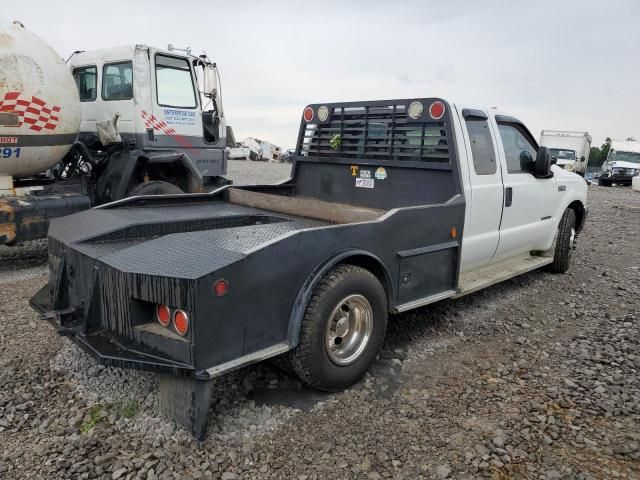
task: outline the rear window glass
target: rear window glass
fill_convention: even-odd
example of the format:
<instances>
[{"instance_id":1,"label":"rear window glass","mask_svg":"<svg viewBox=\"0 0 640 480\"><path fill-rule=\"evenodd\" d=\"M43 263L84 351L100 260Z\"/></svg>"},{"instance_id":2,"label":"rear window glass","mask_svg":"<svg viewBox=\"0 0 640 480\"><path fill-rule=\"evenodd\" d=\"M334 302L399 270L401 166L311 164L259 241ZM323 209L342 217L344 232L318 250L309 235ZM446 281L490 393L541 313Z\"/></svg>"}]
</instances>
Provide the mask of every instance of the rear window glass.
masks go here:
<instances>
[{"instance_id":1,"label":"rear window glass","mask_svg":"<svg viewBox=\"0 0 640 480\"><path fill-rule=\"evenodd\" d=\"M104 65L103 69L102 88L102 98L105 100L125 100L133 98L133 72L132 61L127 62L113 63Z\"/></svg>"},{"instance_id":2,"label":"rear window glass","mask_svg":"<svg viewBox=\"0 0 640 480\"><path fill-rule=\"evenodd\" d=\"M466 124L471 146L472 156L475 173L478 175L492 175L496 173L497 169L496 157L489 128L488 121L484 119L466 119Z\"/></svg>"},{"instance_id":3,"label":"rear window glass","mask_svg":"<svg viewBox=\"0 0 640 480\"><path fill-rule=\"evenodd\" d=\"M95 101L97 97L97 68L94 66L88 66L84 67L78 67L73 69L73 74L79 93L80 101L84 102L87 101Z\"/></svg>"}]
</instances>

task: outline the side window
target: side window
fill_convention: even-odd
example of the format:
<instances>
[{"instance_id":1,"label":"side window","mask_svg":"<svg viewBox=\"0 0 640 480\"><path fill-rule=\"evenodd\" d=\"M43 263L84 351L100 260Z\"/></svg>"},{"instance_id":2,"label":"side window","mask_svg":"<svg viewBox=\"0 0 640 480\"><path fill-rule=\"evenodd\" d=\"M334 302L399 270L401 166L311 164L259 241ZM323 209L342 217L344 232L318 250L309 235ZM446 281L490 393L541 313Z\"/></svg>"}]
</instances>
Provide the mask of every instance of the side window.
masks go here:
<instances>
[{"instance_id":1,"label":"side window","mask_svg":"<svg viewBox=\"0 0 640 480\"><path fill-rule=\"evenodd\" d=\"M133 74L132 61L106 64L103 66L102 82L102 98L107 101L116 100L127 100L133 98Z\"/></svg>"},{"instance_id":2,"label":"side window","mask_svg":"<svg viewBox=\"0 0 640 480\"><path fill-rule=\"evenodd\" d=\"M470 142L475 173L478 175L492 175L496 173L497 169L495 152L487 119L476 119L470 118L465 120Z\"/></svg>"},{"instance_id":3,"label":"side window","mask_svg":"<svg viewBox=\"0 0 640 480\"><path fill-rule=\"evenodd\" d=\"M524 134L517 129L514 125L508 124L499 124L498 127L502 143L505 153L507 165L507 169L509 173L515 173L526 172L521 167L521 155L525 152L529 152L531 158L535 160L537 153L535 148L525 136Z\"/></svg>"},{"instance_id":4,"label":"side window","mask_svg":"<svg viewBox=\"0 0 640 480\"><path fill-rule=\"evenodd\" d=\"M95 101L97 97L97 68L94 66L89 66L85 67L78 67L73 69L73 75L79 92L80 102Z\"/></svg>"},{"instance_id":5,"label":"side window","mask_svg":"<svg viewBox=\"0 0 640 480\"><path fill-rule=\"evenodd\" d=\"M194 108L197 106L196 99L191 72L188 61L183 58L178 58L161 55L156 55L155 65L156 79L157 101L159 105L177 108Z\"/></svg>"}]
</instances>

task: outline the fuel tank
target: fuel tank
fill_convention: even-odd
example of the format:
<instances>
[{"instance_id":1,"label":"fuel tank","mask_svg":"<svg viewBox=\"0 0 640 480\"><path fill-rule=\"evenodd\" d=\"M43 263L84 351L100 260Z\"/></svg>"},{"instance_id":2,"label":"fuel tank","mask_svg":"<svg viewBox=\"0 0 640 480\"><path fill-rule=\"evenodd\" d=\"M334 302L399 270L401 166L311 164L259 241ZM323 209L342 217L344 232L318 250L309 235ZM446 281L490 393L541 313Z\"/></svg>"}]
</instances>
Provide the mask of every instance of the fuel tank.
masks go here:
<instances>
[{"instance_id":1,"label":"fuel tank","mask_svg":"<svg viewBox=\"0 0 640 480\"><path fill-rule=\"evenodd\" d=\"M80 124L80 104L78 92L73 77L63 59L44 41L29 31L19 22L8 24L0 22L0 176L7 175L17 178L29 177L45 171L59 161L66 155L77 136Z\"/></svg>"}]
</instances>

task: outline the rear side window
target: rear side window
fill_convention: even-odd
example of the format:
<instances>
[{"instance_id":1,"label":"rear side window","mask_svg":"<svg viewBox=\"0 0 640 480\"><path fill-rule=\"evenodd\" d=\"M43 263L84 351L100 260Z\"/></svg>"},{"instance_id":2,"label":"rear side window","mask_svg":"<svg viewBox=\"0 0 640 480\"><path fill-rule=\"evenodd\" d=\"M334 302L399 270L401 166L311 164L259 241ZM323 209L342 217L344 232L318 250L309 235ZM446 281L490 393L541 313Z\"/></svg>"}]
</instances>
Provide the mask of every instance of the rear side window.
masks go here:
<instances>
[{"instance_id":1,"label":"rear side window","mask_svg":"<svg viewBox=\"0 0 640 480\"><path fill-rule=\"evenodd\" d=\"M79 92L80 102L95 101L97 97L97 68L94 66L88 66L84 67L78 67L73 69L73 75Z\"/></svg>"},{"instance_id":2,"label":"rear side window","mask_svg":"<svg viewBox=\"0 0 640 480\"><path fill-rule=\"evenodd\" d=\"M178 58L161 55L156 55L156 67L155 65L156 77L157 101L159 105L177 108L196 108L196 100L189 62L183 58Z\"/></svg>"},{"instance_id":3,"label":"rear side window","mask_svg":"<svg viewBox=\"0 0 640 480\"><path fill-rule=\"evenodd\" d=\"M466 124L470 142L475 173L478 175L492 175L496 173L497 169L495 151L493 145L488 123L487 119L466 119Z\"/></svg>"},{"instance_id":4,"label":"rear side window","mask_svg":"<svg viewBox=\"0 0 640 480\"><path fill-rule=\"evenodd\" d=\"M102 98L107 101L116 100L127 100L133 98L133 70L131 61L117 63L105 64L103 68L102 83Z\"/></svg>"},{"instance_id":5,"label":"rear side window","mask_svg":"<svg viewBox=\"0 0 640 480\"><path fill-rule=\"evenodd\" d=\"M528 151L532 159L536 160L537 151L524 134L512 124L499 124L498 127L505 154L508 173L527 173L521 166L521 159L524 153Z\"/></svg>"}]
</instances>

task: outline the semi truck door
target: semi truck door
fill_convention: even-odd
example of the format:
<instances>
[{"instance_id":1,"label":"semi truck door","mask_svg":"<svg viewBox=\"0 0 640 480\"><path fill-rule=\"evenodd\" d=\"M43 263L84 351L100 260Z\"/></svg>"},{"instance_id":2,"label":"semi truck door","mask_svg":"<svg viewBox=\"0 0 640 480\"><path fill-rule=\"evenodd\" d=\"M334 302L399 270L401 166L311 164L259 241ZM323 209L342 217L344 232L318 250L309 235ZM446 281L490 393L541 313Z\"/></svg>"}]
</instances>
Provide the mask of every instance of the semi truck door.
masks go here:
<instances>
[{"instance_id":1,"label":"semi truck door","mask_svg":"<svg viewBox=\"0 0 640 480\"><path fill-rule=\"evenodd\" d=\"M202 121L199 104L199 96L195 85L195 78L188 59L177 56L171 56L163 53L155 52L152 56L152 73L154 88L154 94L153 105L155 145L159 147L182 148L193 148L195 143L202 143Z\"/></svg>"},{"instance_id":2,"label":"semi truck door","mask_svg":"<svg viewBox=\"0 0 640 480\"><path fill-rule=\"evenodd\" d=\"M504 198L502 218L500 226L500 240L494 261L534 250L543 250L548 247L549 230L553 223L553 217L559 197L555 178L541 179L535 177L521 168L521 156L529 154L535 160L537 152L537 147L532 137L523 125L513 122L497 122L496 127L500 141L498 150L503 171Z\"/></svg>"},{"instance_id":3,"label":"semi truck door","mask_svg":"<svg viewBox=\"0 0 640 480\"><path fill-rule=\"evenodd\" d=\"M497 146L491 131L486 113L479 110L463 109L462 114L462 129L469 160L468 164L470 191L470 199L467 203L467 216L465 224L462 246L461 271L467 270L487 264L495 254L499 241L499 232L503 201L502 172L498 165Z\"/></svg>"}]
</instances>

